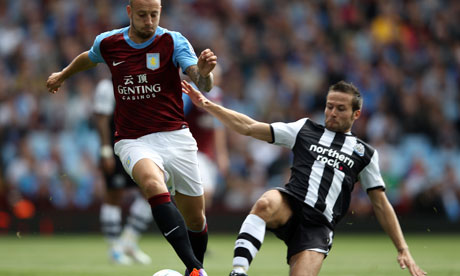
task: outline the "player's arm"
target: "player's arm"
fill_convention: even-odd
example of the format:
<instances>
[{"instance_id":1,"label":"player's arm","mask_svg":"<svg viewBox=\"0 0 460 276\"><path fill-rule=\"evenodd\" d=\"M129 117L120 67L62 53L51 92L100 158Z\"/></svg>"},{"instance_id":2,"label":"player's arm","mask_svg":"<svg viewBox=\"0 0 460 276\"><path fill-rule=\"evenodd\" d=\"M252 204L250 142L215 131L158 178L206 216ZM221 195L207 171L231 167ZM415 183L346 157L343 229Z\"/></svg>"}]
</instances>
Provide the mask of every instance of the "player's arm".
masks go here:
<instances>
[{"instance_id":1,"label":"player's arm","mask_svg":"<svg viewBox=\"0 0 460 276\"><path fill-rule=\"evenodd\" d=\"M391 205L382 189L373 189L368 192L375 213L378 220L382 227L392 240L398 252L398 261L401 268L404 269L407 267L411 275L416 276L427 275L422 269L418 267L410 253L408 246L405 240L397 217L392 206Z\"/></svg>"},{"instance_id":2,"label":"player's arm","mask_svg":"<svg viewBox=\"0 0 460 276\"><path fill-rule=\"evenodd\" d=\"M115 162L112 145L111 144L111 139L110 122L111 116L99 113L94 114L96 128L100 137L101 145L101 161L102 169L107 173L111 173L115 168Z\"/></svg>"},{"instance_id":3,"label":"player's arm","mask_svg":"<svg viewBox=\"0 0 460 276\"><path fill-rule=\"evenodd\" d=\"M189 95L193 103L207 111L218 119L227 127L243 135L252 137L263 141L272 142L272 135L270 125L266 123L259 122L243 114L226 108L212 102L195 89L188 83L186 81L182 81L183 92Z\"/></svg>"},{"instance_id":4,"label":"player's arm","mask_svg":"<svg viewBox=\"0 0 460 276\"><path fill-rule=\"evenodd\" d=\"M202 51L199 57L196 65L191 65L185 70L187 74L200 90L208 92L212 89L213 85L213 76L212 71L217 63L217 56L209 49L205 49L207 50Z\"/></svg>"},{"instance_id":5,"label":"player's arm","mask_svg":"<svg viewBox=\"0 0 460 276\"><path fill-rule=\"evenodd\" d=\"M87 50L79 55L66 67L62 71L53 73L50 75L47 81L47 87L50 93L56 93L59 88L66 79L75 74L82 71L90 69L96 66L98 63L94 63L89 57Z\"/></svg>"}]
</instances>

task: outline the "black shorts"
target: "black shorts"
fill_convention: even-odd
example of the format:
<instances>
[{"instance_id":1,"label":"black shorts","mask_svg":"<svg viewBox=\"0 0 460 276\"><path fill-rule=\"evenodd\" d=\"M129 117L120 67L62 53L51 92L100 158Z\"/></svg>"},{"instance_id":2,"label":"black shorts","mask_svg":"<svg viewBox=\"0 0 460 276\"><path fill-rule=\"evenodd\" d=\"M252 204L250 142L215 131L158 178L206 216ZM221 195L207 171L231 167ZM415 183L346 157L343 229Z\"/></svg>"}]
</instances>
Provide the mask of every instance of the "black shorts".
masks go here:
<instances>
[{"instance_id":1,"label":"black shorts","mask_svg":"<svg viewBox=\"0 0 460 276\"><path fill-rule=\"evenodd\" d=\"M310 207L296 199L282 190L279 190L283 196L288 202L292 210L293 214L286 224L276 229L267 229L275 234L280 239L284 241L287 246L287 260L288 264L291 257L298 253L306 250L310 250L322 253L326 256L329 252L332 246L333 235L333 231L328 225L312 222L308 215L311 212Z\"/></svg>"},{"instance_id":2,"label":"black shorts","mask_svg":"<svg viewBox=\"0 0 460 276\"><path fill-rule=\"evenodd\" d=\"M106 188L109 189L122 189L134 187L138 187L137 185L130 177L125 171L121 162L118 156L115 156L116 164L116 166L113 174L108 174L104 173L104 176L106 184Z\"/></svg>"}]
</instances>

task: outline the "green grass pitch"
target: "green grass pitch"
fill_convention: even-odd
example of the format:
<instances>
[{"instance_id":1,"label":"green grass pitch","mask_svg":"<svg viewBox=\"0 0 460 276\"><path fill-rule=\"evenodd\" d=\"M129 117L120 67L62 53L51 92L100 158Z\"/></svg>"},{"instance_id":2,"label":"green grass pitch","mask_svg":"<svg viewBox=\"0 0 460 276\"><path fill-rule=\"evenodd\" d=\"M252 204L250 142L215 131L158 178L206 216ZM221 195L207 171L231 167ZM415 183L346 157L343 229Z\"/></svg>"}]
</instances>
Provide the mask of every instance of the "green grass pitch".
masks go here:
<instances>
[{"instance_id":1,"label":"green grass pitch","mask_svg":"<svg viewBox=\"0 0 460 276\"><path fill-rule=\"evenodd\" d=\"M79 235L42 237L38 236L21 235L15 236L0 236L0 276L48 276L53 275L76 276L150 276L155 272L164 268L170 268L181 272L185 269L163 237L156 235L146 235L141 241L141 246L154 260L153 264L147 266L135 265L127 267L108 264L106 243L100 235ZM396 253L388 237L384 235L359 234L349 235L342 233L337 233L333 248L329 256L324 262L320 275L341 276L377 276L410 275L407 271L400 270L396 262ZM460 247L460 235L427 233L423 235L407 235L407 240L414 256L421 267L427 271L429 275L443 276L460 275L459 251ZM285 260L285 245L270 233L267 237L249 272L249 276L288 275L288 267ZM205 266L209 276L227 276L231 267L232 253L236 233L231 235L223 234L211 235L209 241L209 252L206 257Z\"/></svg>"}]
</instances>

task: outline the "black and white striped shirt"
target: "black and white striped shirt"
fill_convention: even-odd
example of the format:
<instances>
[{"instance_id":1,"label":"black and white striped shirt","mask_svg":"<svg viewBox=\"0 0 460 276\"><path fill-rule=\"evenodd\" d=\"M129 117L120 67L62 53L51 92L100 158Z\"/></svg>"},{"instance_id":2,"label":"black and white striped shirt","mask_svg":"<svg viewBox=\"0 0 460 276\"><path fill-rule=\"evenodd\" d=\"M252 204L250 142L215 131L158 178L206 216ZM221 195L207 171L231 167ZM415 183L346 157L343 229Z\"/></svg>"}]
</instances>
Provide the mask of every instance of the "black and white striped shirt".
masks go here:
<instances>
[{"instance_id":1,"label":"black and white striped shirt","mask_svg":"<svg viewBox=\"0 0 460 276\"><path fill-rule=\"evenodd\" d=\"M331 131L307 118L303 118L295 122L289 123L271 123L274 144L288 147L292 149L294 157L290 180L285 186L285 191L314 209L313 215L318 215L313 219L322 223L326 223L333 227L346 213L349 207L351 194L355 183L359 180L365 190L380 188L384 189L385 185L381 176L378 163L378 154L376 150L350 133L340 133Z\"/></svg>"}]
</instances>

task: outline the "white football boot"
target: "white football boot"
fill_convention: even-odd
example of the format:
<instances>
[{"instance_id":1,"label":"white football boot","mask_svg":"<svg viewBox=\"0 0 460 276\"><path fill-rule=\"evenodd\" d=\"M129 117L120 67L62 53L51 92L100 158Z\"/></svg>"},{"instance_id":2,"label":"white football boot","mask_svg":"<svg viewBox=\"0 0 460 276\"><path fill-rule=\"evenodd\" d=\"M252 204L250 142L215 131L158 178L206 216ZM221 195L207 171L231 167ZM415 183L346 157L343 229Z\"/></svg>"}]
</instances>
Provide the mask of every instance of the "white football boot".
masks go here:
<instances>
[{"instance_id":1,"label":"white football boot","mask_svg":"<svg viewBox=\"0 0 460 276\"><path fill-rule=\"evenodd\" d=\"M152 261L150 257L139 248L138 243L138 235L137 235L132 231L130 231L130 228L125 228L120 238L123 246L124 253L137 263L147 265L151 263Z\"/></svg>"},{"instance_id":2,"label":"white football boot","mask_svg":"<svg viewBox=\"0 0 460 276\"><path fill-rule=\"evenodd\" d=\"M130 257L125 254L124 251L123 247L122 247L118 244L114 244L109 250L109 256L110 262L119 265L131 265L134 263L133 262Z\"/></svg>"}]
</instances>

